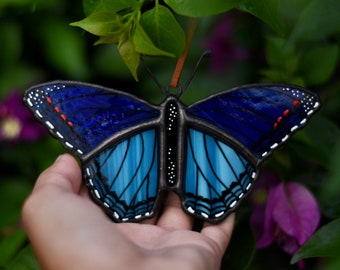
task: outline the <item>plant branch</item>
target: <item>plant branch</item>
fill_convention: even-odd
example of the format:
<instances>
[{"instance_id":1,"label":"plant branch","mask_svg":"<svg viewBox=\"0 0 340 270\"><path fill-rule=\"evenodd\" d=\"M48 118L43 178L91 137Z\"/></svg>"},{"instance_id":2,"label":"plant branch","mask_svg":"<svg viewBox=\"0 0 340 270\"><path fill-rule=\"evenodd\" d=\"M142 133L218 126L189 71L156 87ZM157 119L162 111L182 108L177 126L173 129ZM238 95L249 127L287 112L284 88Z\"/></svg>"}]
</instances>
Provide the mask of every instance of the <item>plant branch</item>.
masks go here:
<instances>
[{"instance_id":1,"label":"plant branch","mask_svg":"<svg viewBox=\"0 0 340 270\"><path fill-rule=\"evenodd\" d=\"M197 18L190 18L189 21L187 35L185 45L185 47L177 62L173 75L170 85L173 88L177 88L179 83L180 77L182 73L183 67L188 53L192 39L193 38L197 23Z\"/></svg>"}]
</instances>

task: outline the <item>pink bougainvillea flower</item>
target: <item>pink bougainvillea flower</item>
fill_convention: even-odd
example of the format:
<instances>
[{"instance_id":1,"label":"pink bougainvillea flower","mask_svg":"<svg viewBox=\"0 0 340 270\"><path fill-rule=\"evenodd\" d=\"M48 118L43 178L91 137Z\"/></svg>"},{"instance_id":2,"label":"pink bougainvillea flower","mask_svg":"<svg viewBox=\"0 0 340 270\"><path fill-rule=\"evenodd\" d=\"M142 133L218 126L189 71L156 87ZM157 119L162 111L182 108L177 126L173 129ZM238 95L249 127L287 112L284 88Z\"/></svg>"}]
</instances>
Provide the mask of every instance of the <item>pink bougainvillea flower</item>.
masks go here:
<instances>
[{"instance_id":1,"label":"pink bougainvillea flower","mask_svg":"<svg viewBox=\"0 0 340 270\"><path fill-rule=\"evenodd\" d=\"M269 187L264 211L255 210L252 217L252 220L257 237L257 248L265 248L275 242L287 253L292 255L308 240L318 227L320 219L320 214L317 202L309 190L301 184L296 182L291 182L287 183L281 183ZM303 268L303 263L301 260L298 265ZM258 207L255 203L254 210ZM262 219L262 228L261 225L261 217ZM261 215L258 217L255 215Z\"/></svg>"},{"instance_id":2,"label":"pink bougainvillea flower","mask_svg":"<svg viewBox=\"0 0 340 270\"><path fill-rule=\"evenodd\" d=\"M248 58L248 52L243 48L238 47L233 41L233 28L234 22L231 16L228 15L223 17L214 30L211 35L205 43L205 46L212 51L211 66L214 71L220 71L228 68L230 64L234 61L240 61L244 60Z\"/></svg>"},{"instance_id":3,"label":"pink bougainvillea flower","mask_svg":"<svg viewBox=\"0 0 340 270\"><path fill-rule=\"evenodd\" d=\"M19 91L13 91L0 105L0 140L15 141L33 141L37 139L46 133L46 129L35 119L31 113L23 104L21 95Z\"/></svg>"},{"instance_id":4,"label":"pink bougainvillea flower","mask_svg":"<svg viewBox=\"0 0 340 270\"><path fill-rule=\"evenodd\" d=\"M251 194L250 199L253 205L254 205L253 210L251 217L251 222L254 229L255 235L258 240L263 234L264 221L268 196L268 195L272 189L282 182L276 174L272 172L267 170L263 170L260 175L257 181L256 186L254 190Z\"/></svg>"}]
</instances>

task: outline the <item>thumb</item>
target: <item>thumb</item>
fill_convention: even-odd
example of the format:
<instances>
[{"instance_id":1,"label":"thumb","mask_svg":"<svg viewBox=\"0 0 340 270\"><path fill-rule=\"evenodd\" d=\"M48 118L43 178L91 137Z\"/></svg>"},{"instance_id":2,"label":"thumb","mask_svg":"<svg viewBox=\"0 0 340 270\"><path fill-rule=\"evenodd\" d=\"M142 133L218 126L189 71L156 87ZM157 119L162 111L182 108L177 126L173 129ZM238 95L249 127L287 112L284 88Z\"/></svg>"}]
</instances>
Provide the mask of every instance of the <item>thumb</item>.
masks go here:
<instances>
[{"instance_id":1,"label":"thumb","mask_svg":"<svg viewBox=\"0 0 340 270\"><path fill-rule=\"evenodd\" d=\"M53 218L51 216L55 217L56 215L61 214L65 208L65 204L70 205L68 199L74 197L73 195L79 192L81 184L81 172L77 162L71 155L65 154L59 157L54 163L54 164L41 173L37 180L35 185L31 194L24 203L22 209L22 221L27 233L32 236L37 231L43 232L44 226L51 227L46 225L48 222L52 222Z\"/></svg>"},{"instance_id":2,"label":"thumb","mask_svg":"<svg viewBox=\"0 0 340 270\"><path fill-rule=\"evenodd\" d=\"M82 181L81 178L81 173L80 168L75 158L68 154L63 154L58 157L52 166L51 166L41 173L37 180L33 190L33 193L43 188L48 188L52 187L62 189L60 190L76 193L78 193L80 189Z\"/></svg>"}]
</instances>

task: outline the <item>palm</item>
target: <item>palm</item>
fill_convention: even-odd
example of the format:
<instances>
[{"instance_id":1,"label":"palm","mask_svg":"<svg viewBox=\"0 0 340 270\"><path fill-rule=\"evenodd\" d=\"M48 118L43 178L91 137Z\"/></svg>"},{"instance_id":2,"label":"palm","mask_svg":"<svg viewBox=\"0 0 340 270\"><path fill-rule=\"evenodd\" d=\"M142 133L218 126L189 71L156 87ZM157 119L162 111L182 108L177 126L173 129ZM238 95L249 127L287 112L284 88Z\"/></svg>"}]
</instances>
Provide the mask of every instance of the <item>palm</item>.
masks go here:
<instances>
[{"instance_id":1,"label":"palm","mask_svg":"<svg viewBox=\"0 0 340 270\"><path fill-rule=\"evenodd\" d=\"M171 193L166 200L164 209L161 216L138 223L125 223L115 224L89 199L87 192L81 184L81 173L76 162L72 157L67 155L57 162L39 177L32 194L25 204L23 210L23 222L39 260L45 268L54 269L157 269L196 269L218 269L224 252L229 241L233 226L234 219L233 215L218 225L204 224L201 232L192 232L193 220L181 210L178 197Z\"/></svg>"}]
</instances>

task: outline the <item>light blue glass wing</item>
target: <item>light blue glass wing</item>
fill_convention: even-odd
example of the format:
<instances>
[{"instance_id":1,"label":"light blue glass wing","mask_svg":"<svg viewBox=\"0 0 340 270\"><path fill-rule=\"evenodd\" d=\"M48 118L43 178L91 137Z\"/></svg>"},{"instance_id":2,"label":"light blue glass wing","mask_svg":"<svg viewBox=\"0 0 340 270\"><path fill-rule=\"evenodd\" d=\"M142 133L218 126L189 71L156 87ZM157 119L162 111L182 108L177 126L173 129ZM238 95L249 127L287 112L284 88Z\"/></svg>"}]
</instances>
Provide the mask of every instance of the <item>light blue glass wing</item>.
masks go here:
<instances>
[{"instance_id":1,"label":"light blue glass wing","mask_svg":"<svg viewBox=\"0 0 340 270\"><path fill-rule=\"evenodd\" d=\"M189 214L214 222L221 220L232 211L237 206L239 201L249 192L256 177L256 167L252 164L241 154L235 151L232 147L210 135L195 129L190 128L187 135L187 151L184 178L182 189L182 201L183 207Z\"/></svg>"},{"instance_id":2,"label":"light blue glass wing","mask_svg":"<svg viewBox=\"0 0 340 270\"><path fill-rule=\"evenodd\" d=\"M159 160L159 143L156 129L150 129L131 136L119 142L108 147L105 151L101 151L84 164L84 177L91 193L96 201L104 207L109 215L117 222L126 221L133 221L142 219L152 215L153 213L158 190Z\"/></svg>"}]
</instances>

